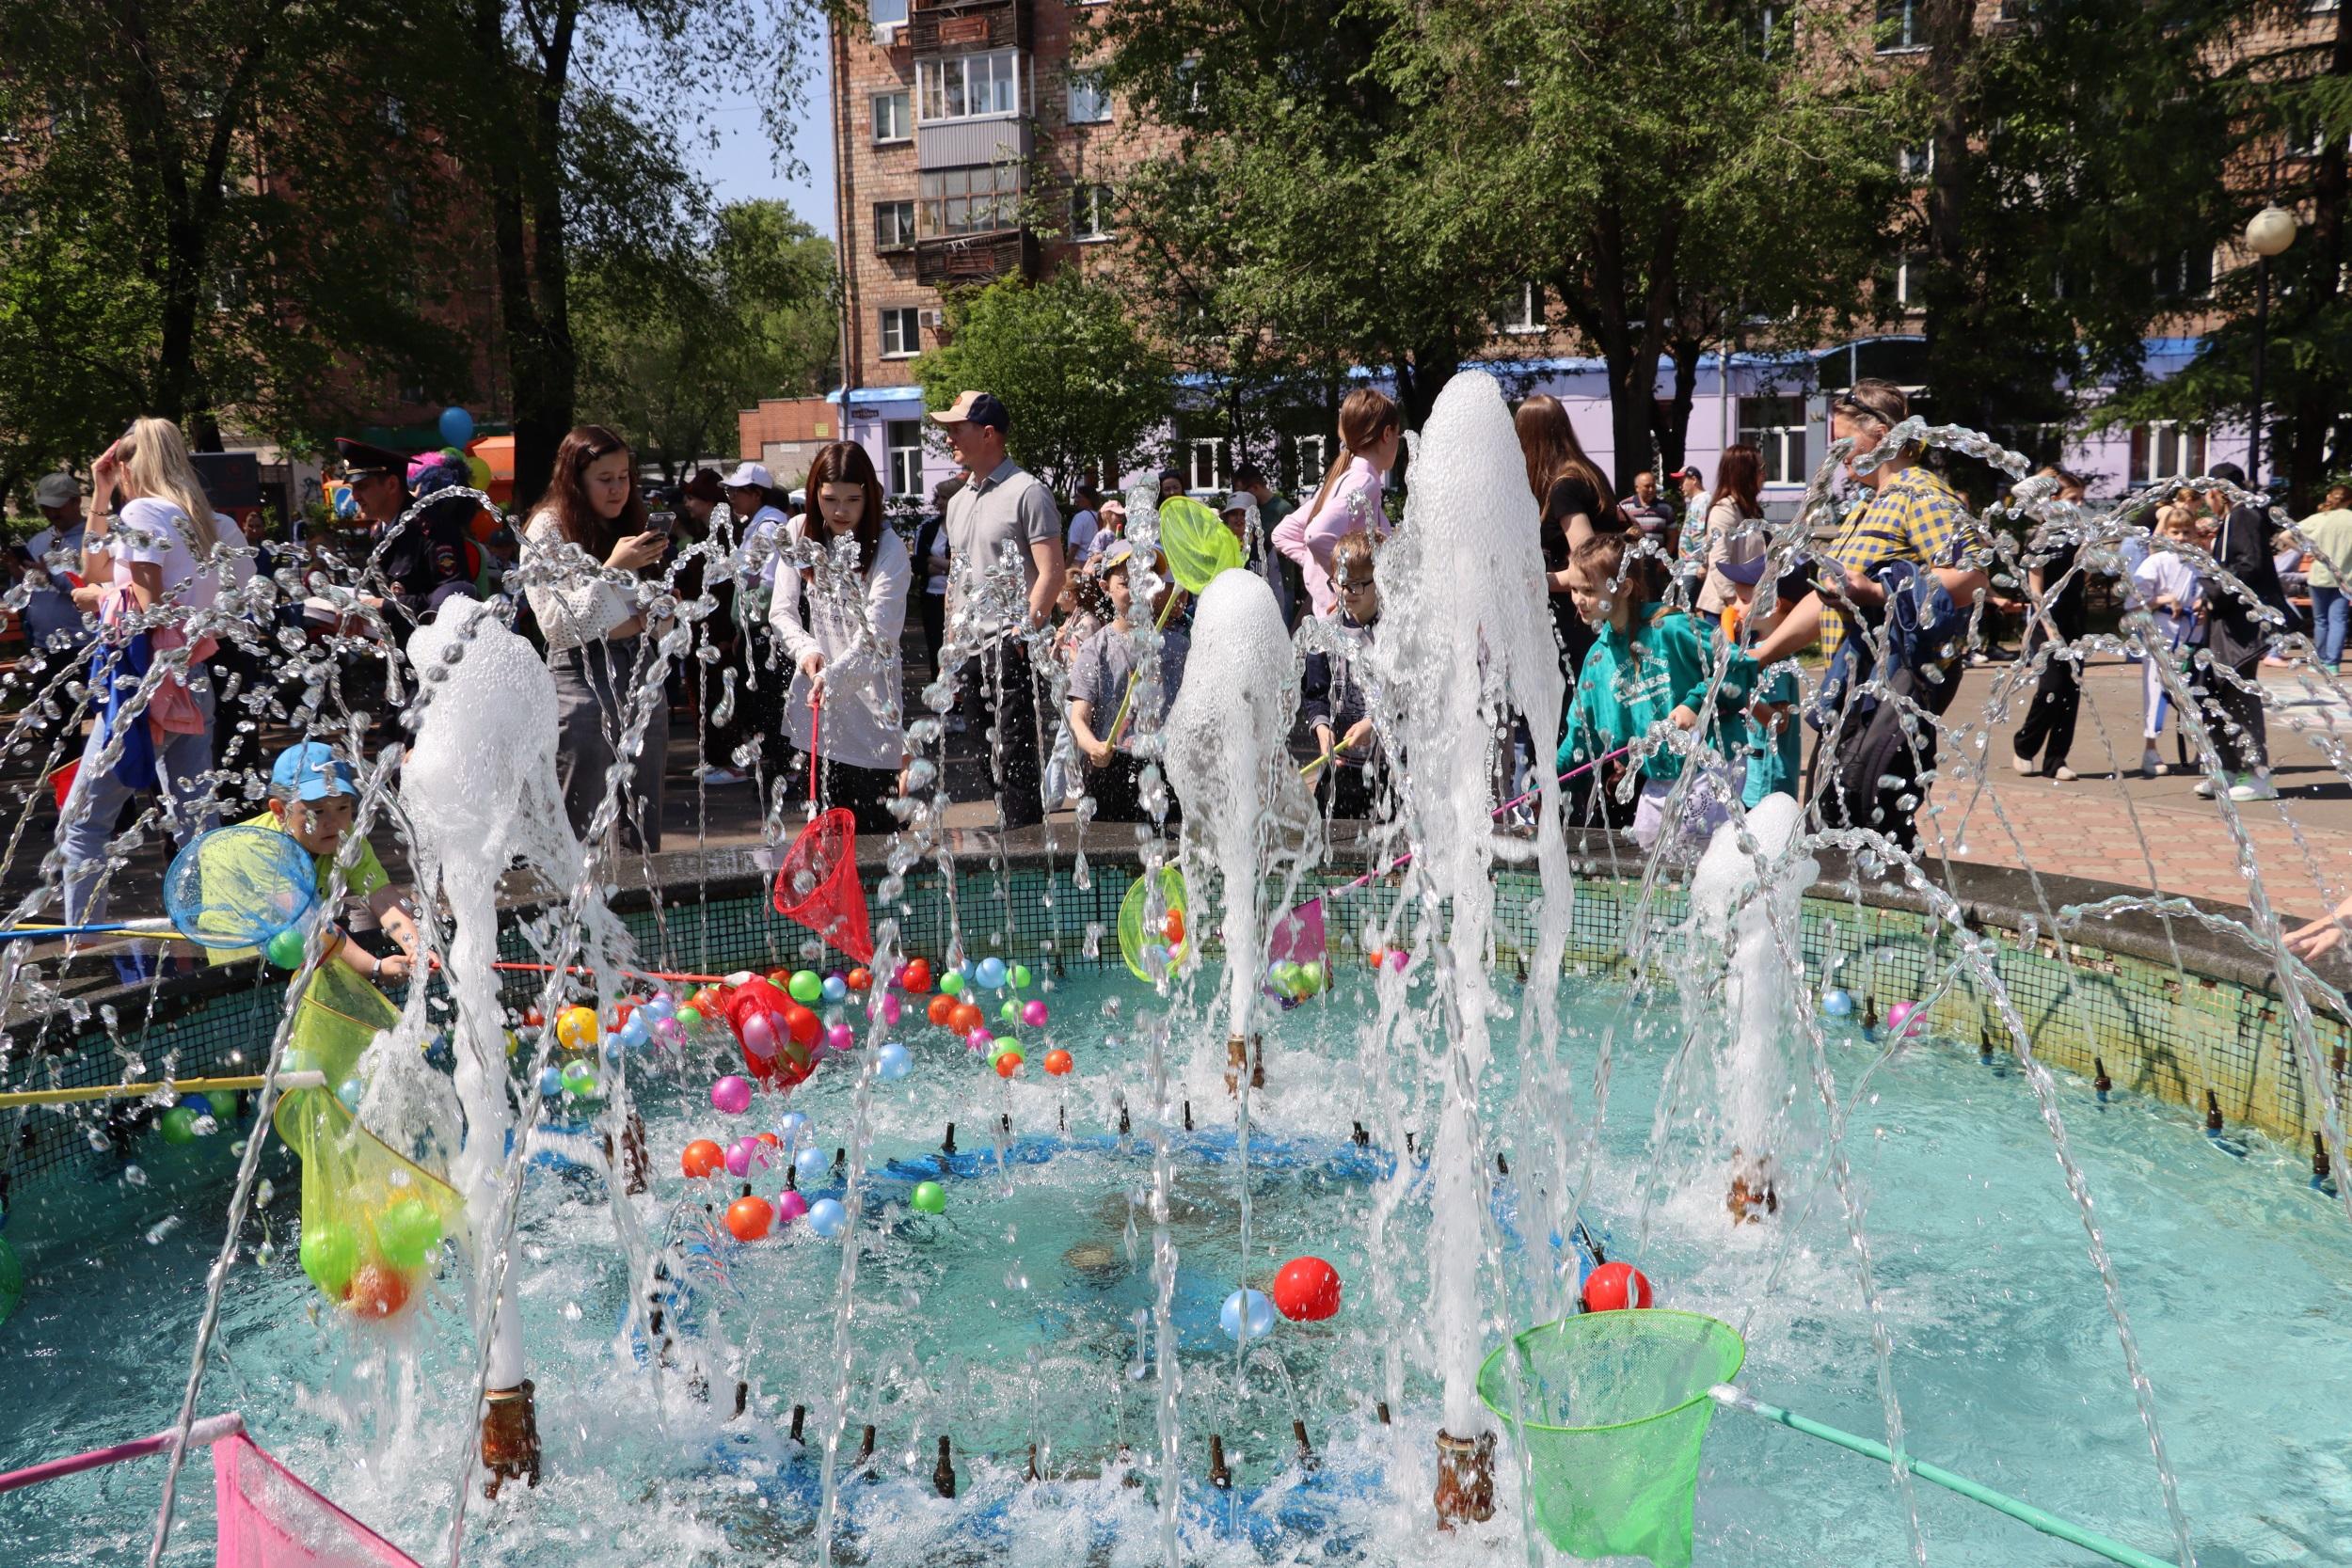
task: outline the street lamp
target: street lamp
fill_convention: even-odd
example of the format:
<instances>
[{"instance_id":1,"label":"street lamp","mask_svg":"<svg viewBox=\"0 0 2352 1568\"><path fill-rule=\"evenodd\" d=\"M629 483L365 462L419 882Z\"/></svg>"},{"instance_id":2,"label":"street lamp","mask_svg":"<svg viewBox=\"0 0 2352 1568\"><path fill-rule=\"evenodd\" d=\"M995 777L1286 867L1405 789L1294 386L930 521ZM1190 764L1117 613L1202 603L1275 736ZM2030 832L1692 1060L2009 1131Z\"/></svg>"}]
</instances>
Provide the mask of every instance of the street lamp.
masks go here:
<instances>
[{"instance_id":1,"label":"street lamp","mask_svg":"<svg viewBox=\"0 0 2352 1568\"><path fill-rule=\"evenodd\" d=\"M2255 333L2250 382L2251 425L2249 452L2249 477L2250 484L2262 486L2261 452L2265 420L2264 379L2270 283L2270 261L2290 247L2296 234L2297 221L2292 213L2272 202L2251 218L2244 230L2245 242L2257 257L2258 287L2254 329Z\"/></svg>"}]
</instances>

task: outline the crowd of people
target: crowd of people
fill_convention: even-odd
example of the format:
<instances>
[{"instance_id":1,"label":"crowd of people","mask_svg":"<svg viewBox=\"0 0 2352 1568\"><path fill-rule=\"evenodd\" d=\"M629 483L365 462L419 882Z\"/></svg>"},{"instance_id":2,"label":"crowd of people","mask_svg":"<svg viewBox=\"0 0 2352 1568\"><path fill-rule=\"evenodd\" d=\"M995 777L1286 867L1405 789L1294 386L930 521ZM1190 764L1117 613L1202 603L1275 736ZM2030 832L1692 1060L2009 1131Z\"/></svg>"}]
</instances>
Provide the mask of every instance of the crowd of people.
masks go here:
<instances>
[{"instance_id":1,"label":"crowd of people","mask_svg":"<svg viewBox=\"0 0 2352 1568\"><path fill-rule=\"evenodd\" d=\"M560 702L559 788L573 831L588 834L617 778L616 839L649 853L661 847L672 706L701 710L703 787L800 777L874 834L901 825L914 759L903 643L914 621L932 676L951 683L945 729L978 745L1003 824L1020 829L1081 800L1103 821L1172 817L1177 804L1154 789L1141 694L1165 709L1184 684L1189 653L1189 598L1119 498L1081 483L1069 509L1008 454L1014 412L977 390L932 417L960 467L910 535L893 526L872 458L854 442L824 446L796 494L755 462L650 491L623 438L591 424L562 440L549 487L511 531L482 515L461 462L339 443L367 554L328 605L334 634L360 620L392 641L456 598L502 596L545 650ZM1556 398L1531 396L1515 414L1568 700L1556 757L1582 822L1627 828L1646 846L1670 828L1693 836L1775 791L1802 797L1821 822L1911 847L1939 735L1986 627L2005 610L2020 616L2030 686L2010 759L2019 772L2068 783L2092 578L2059 511L2023 543L2024 596L1995 591L1989 526L1897 431L1910 412L1900 388L1867 379L1836 397L1831 414L1857 501L1797 548L1765 518L1760 454L1735 444L1715 469L1638 474L1620 498ZM55 473L34 487L46 527L18 547L21 621L40 659L105 666L64 812L65 917L94 914L90 893L125 802L158 784L175 835L205 824L244 724L223 725L224 696L270 687L268 640L185 636L153 606L196 610L292 559L287 546L214 511L176 427L143 419L90 465L89 484ZM2240 800L2273 795L2257 678L2307 588L2315 662L2336 666L2352 619L2352 490L2338 488L2292 540L2273 541L2263 514L2214 488L2190 488L2158 507L2116 594L2125 615L2145 615L2143 772L2168 771L2159 741L2189 689ZM1350 819L1385 816L1392 800L1371 667L1404 420L1389 396L1359 387L1340 406L1335 460L1297 503L1248 464L1213 509L1295 631L1306 621L1297 746L1328 810ZM695 657L659 656L664 603L707 605ZM317 604L290 591L270 612L278 630L303 631ZM109 721L156 659L144 726ZM1523 723L1503 743L1518 759L1513 788L1537 768ZM2080 502L2082 481L2052 468L2058 501ZM1162 502L1186 493L1184 474L1159 476Z\"/></svg>"}]
</instances>

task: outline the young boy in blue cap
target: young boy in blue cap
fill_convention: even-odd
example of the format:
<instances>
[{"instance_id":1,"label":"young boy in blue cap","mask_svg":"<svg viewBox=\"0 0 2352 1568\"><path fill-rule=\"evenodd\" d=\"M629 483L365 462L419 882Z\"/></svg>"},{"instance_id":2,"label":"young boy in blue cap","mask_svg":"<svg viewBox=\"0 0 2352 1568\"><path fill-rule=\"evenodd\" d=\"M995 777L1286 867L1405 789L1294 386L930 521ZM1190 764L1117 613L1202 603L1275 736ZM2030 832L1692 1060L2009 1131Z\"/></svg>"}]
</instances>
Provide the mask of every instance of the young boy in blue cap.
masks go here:
<instances>
[{"instance_id":1,"label":"young boy in blue cap","mask_svg":"<svg viewBox=\"0 0 2352 1568\"><path fill-rule=\"evenodd\" d=\"M355 770L324 742L306 741L286 749L273 763L269 791L269 809L239 826L273 827L294 838L313 859L318 891L323 898L329 890L334 862L357 815L358 790ZM344 879L345 902L363 902L401 951L380 958L361 948L338 927L331 959L370 980L404 980L411 975L418 949L418 933L400 889L394 887L373 849L363 839ZM253 949L214 951L216 963L252 956Z\"/></svg>"}]
</instances>

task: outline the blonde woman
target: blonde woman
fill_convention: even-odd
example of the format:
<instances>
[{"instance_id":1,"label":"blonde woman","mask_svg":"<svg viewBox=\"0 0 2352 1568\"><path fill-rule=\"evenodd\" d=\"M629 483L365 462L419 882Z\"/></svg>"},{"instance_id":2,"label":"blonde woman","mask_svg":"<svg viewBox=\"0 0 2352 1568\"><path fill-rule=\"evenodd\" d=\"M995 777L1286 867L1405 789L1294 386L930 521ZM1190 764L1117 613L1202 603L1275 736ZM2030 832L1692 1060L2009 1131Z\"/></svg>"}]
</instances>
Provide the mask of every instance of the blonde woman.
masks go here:
<instances>
[{"instance_id":1,"label":"blonde woman","mask_svg":"<svg viewBox=\"0 0 2352 1568\"><path fill-rule=\"evenodd\" d=\"M93 463L91 511L85 531L83 571L87 585L74 591L74 602L102 621L97 659L112 663L114 682L92 681L94 726L62 813L60 846L65 859L64 914L69 925L102 916L103 896L93 897L118 816L133 794L161 789L171 832L182 842L215 824L215 811L201 780L214 765L214 691L204 661L215 649L210 636L188 642L185 617L213 607L224 583L250 574L249 559L216 557L222 545L243 543L234 523L214 512L194 469L181 431L167 420L141 419ZM145 711L112 722L107 710L137 689L136 671L185 646L183 670L157 684ZM160 607L185 612L135 633L132 626ZM97 759L119 733L124 744L111 768L102 769Z\"/></svg>"}]
</instances>

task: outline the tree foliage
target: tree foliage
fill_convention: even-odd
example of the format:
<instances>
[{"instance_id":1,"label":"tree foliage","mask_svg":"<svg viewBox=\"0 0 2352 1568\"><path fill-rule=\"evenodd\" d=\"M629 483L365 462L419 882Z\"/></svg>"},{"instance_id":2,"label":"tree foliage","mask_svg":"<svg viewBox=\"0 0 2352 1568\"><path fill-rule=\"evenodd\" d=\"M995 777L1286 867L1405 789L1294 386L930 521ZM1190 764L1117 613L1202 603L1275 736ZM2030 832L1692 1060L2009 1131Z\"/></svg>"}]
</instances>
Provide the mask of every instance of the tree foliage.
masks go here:
<instances>
[{"instance_id":1,"label":"tree foliage","mask_svg":"<svg viewBox=\"0 0 2352 1568\"><path fill-rule=\"evenodd\" d=\"M581 366L580 415L616 429L674 481L681 466L709 452L734 450L738 411L763 397L821 395L832 384L836 361L833 246L777 201L749 201L720 209L706 238L652 269L615 257L591 262L577 278L574 316Z\"/></svg>"},{"instance_id":2,"label":"tree foliage","mask_svg":"<svg viewBox=\"0 0 2352 1568\"><path fill-rule=\"evenodd\" d=\"M1067 268L1034 285L1010 278L948 299L943 345L921 356L913 367L930 410L945 409L965 389L987 389L1004 402L1012 419L1009 443L1011 456L1064 496L1090 470L1115 476L1141 459L1147 441L1164 426L1173 408L1172 372L1164 353L1138 331L1118 293Z\"/></svg>"}]
</instances>

